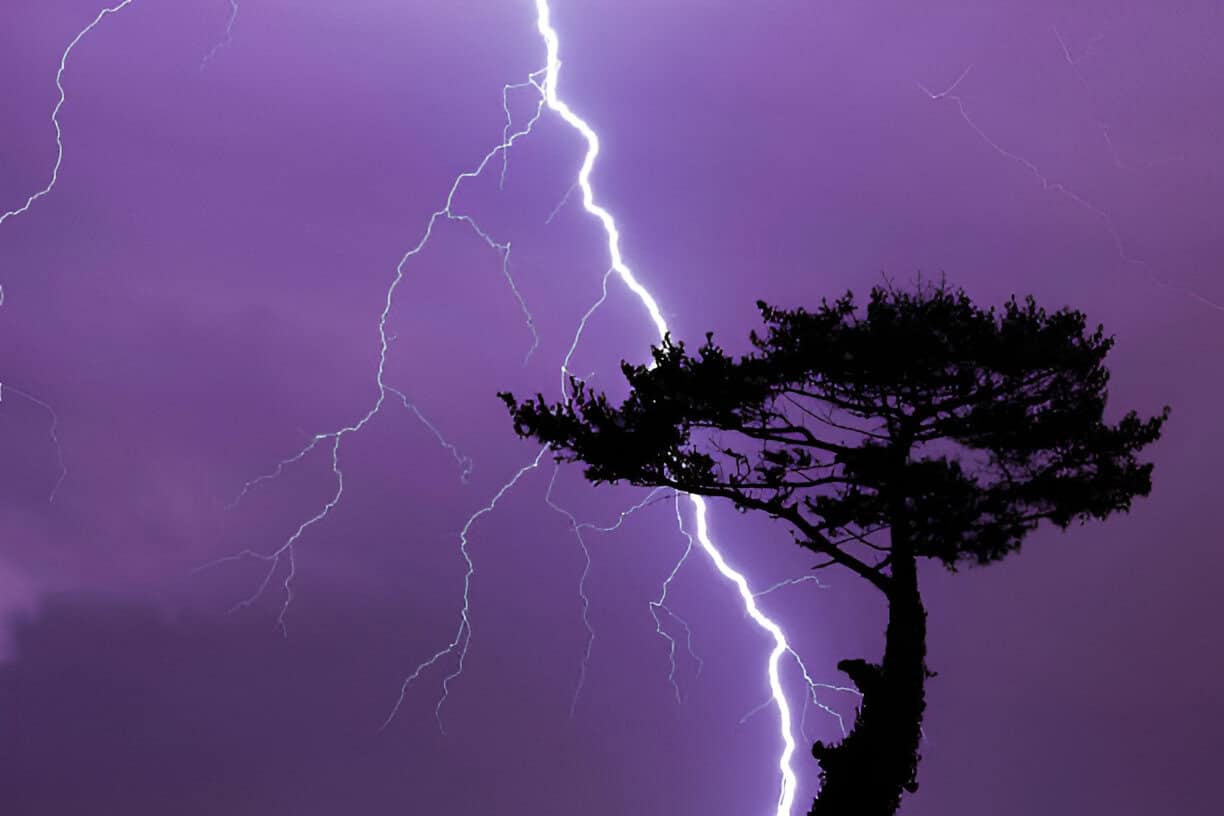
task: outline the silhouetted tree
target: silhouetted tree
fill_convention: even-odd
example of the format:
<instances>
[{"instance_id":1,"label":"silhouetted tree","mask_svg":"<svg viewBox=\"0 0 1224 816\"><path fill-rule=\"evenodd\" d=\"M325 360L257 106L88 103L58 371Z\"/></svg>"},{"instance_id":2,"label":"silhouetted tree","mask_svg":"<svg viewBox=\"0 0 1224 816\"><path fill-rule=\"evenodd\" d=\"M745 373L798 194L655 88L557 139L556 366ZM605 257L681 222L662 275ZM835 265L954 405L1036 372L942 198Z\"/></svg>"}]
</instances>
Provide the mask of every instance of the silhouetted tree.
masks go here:
<instances>
[{"instance_id":1,"label":"silhouetted tree","mask_svg":"<svg viewBox=\"0 0 1224 816\"><path fill-rule=\"evenodd\" d=\"M757 511L788 522L797 543L823 557L814 569L839 564L871 583L888 601L886 640L881 663L846 659L837 664L863 694L853 728L841 743L812 748L821 766L822 789L810 812L816 816L888 816L898 809L903 791L915 791L924 702L926 615L918 589L917 558L934 558L953 571L962 563L990 564L1012 553L1043 518L1065 529L1074 520L1103 519L1150 492L1152 465L1136 462L1136 452L1158 439L1169 410L1145 420L1132 411L1112 425L1104 421L1109 374L1103 362L1114 341L1099 328L1087 334L1084 314L1067 309L1048 314L1030 297L1020 304L1013 297L1000 312L980 309L960 290L921 281L912 294L890 285L873 289L863 315L849 294L812 312L758 304L768 331L750 336L754 351L735 360L714 343L710 334L694 356L668 337L652 351L653 365L621 365L632 391L619 407L575 378L572 399L551 405L542 398L522 403L503 392L518 434L549 444L561 460L585 462L585 476L596 483L618 481L728 499L739 511Z\"/></svg>"}]
</instances>

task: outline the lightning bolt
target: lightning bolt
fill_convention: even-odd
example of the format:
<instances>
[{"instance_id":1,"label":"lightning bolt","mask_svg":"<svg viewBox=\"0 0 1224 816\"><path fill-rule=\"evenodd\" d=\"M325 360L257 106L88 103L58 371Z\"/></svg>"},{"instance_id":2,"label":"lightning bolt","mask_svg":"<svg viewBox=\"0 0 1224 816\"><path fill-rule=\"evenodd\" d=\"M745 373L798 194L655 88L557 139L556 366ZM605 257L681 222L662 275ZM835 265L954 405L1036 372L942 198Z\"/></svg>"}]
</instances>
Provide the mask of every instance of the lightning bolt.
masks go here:
<instances>
[{"instance_id":1,"label":"lightning bolt","mask_svg":"<svg viewBox=\"0 0 1224 816\"><path fill-rule=\"evenodd\" d=\"M399 397L404 407L412 411L456 458L466 474L469 464L403 393L385 382L385 371L390 346L394 339L387 331L387 323L397 292L405 277L405 266L426 247L438 222L443 219L464 223L487 245L501 254L503 274L526 317L534 340L527 354L528 359L538 344L538 338L525 303L509 272L510 244L496 241L470 216L454 210L454 201L463 181L479 176L494 158L530 132L542 114L543 99L525 125L486 153L476 167L455 176L442 207L432 213L418 242L401 257L386 291L378 322L379 350L375 381L378 394L370 408L357 421L333 431L317 434L295 454L279 462L272 472L248 481L230 507L237 504L257 486L280 476L288 466L298 463L323 442L331 442L331 468L336 487L330 499L312 516L303 521L279 547L269 554L247 549L202 565L196 572L226 563L255 558L268 564L268 569L254 592L231 608L231 612L251 606L264 594L284 561L289 565L282 583L283 600L277 619L277 627L287 636L286 617L293 600L293 580L296 575L296 545L309 530L326 520L344 497L344 474L339 462L344 437L360 432L382 409L390 395ZM476 519L490 511L500 498L524 473L538 465L542 451L531 464L521 469L495 496L492 503L471 516L460 534L460 550L469 570L464 579L464 601L458 635L451 644L428 661L429 665L459 649L460 671L470 640L467 599L473 567L467 548L467 532ZM444 691L453 677L448 676L444 682Z\"/></svg>"},{"instance_id":2,"label":"lightning bolt","mask_svg":"<svg viewBox=\"0 0 1224 816\"><path fill-rule=\"evenodd\" d=\"M582 621L588 635L580 665L579 676L570 707L570 718L574 716L578 699L584 686L595 638L595 632L590 621L590 599L586 592L586 582L592 566L591 552L583 535L583 528L591 526L580 523L574 514L553 501L552 494L561 467L556 464L545 495L545 504L568 519L583 557L584 563L577 587L582 609L581 614Z\"/></svg>"},{"instance_id":3,"label":"lightning bolt","mask_svg":"<svg viewBox=\"0 0 1224 816\"><path fill-rule=\"evenodd\" d=\"M646 309L661 339L668 334L668 327L653 296L637 279L624 261L620 249L620 234L613 215L596 202L590 176L600 149L599 137L591 126L574 112L557 92L561 66L559 36L551 21L551 10L547 0L536 0L537 28L546 45L546 71L543 86L546 105L582 136L588 148L576 179L584 210L600 222L604 230L612 269ZM721 574L736 587L749 617L772 638L774 645L769 657L767 671L772 698L778 710L779 732L782 747L778 762L781 781L776 810L777 816L789 816L795 797L797 781L791 762L796 743L792 728L790 708L781 684L780 665L783 655L794 654L781 627L759 609L745 576L730 566L709 535L706 503L701 496L688 496L696 519L696 540Z\"/></svg>"},{"instance_id":4,"label":"lightning bolt","mask_svg":"<svg viewBox=\"0 0 1224 816\"><path fill-rule=\"evenodd\" d=\"M810 575L787 579L777 582L766 589L754 593L754 598L760 598L765 596L785 587L793 586L809 582L815 582L818 588L827 588L827 585L823 584L817 576Z\"/></svg>"},{"instance_id":5,"label":"lightning bolt","mask_svg":"<svg viewBox=\"0 0 1224 816\"><path fill-rule=\"evenodd\" d=\"M281 546L268 555L247 550L216 562L251 557L266 561L270 567L255 592L236 606L249 606L267 589L284 559L289 565L283 584L284 598L277 621L282 631L293 596L292 582L295 571L295 545L309 529L324 521L343 498L344 480L339 457L344 438L361 430L381 410L389 393L398 395L408 408L407 398L383 381L390 341L386 325L408 261L423 250L440 218L464 222L491 248L502 256L504 275L525 316L534 341L526 357L539 345L532 318L509 272L510 244L496 241L469 216L454 211L454 197L463 181L480 175L494 157L501 156L501 185L508 169L507 153L517 140L529 134L546 106L582 137L587 149L575 183L550 217L549 221L574 192L580 192L584 211L599 221L606 235L610 266L603 277L601 296L583 316L561 369L563 394L572 356L588 320L606 300L608 280L614 273L642 304L662 339L669 330L653 295L639 282L621 255L619 230L612 214L596 202L590 178L600 147L598 134L562 100L557 90L561 65L559 37L551 22L551 10L546 0L536 0L537 29L546 47L546 65L523 82L503 86L502 105L507 117L501 140L474 169L456 176L443 207L432 214L418 243L402 256L388 289L378 323L380 347L376 377L378 395L372 407L354 423L316 437L294 455L278 464L272 473L247 482L239 499L261 482L277 477L288 466L298 462L323 442L330 442L332 471L337 485L333 495L316 514L305 520ZM737 589L747 615L773 642L766 669L772 703L777 707L781 748L777 764L781 779L776 806L776 816L790 816L798 783L791 762L796 745L790 707L782 687L780 662L787 655L799 659L779 625L763 613L744 575L732 567L712 540L708 528L706 503L700 496L688 496L696 521L695 535L684 531L690 543L662 587L660 598L650 604L659 632L672 642L672 682L674 687L674 640L664 633L656 611L664 609L688 629L691 652L691 628L666 606L667 589L695 546L706 554L720 574ZM400 694L381 727L388 727L404 703L408 689L427 669L453 657L456 666L442 679L442 693L434 708L440 729L444 729L441 714L452 682L461 675L472 638L469 597L475 566L468 548L468 536L478 520L494 511L500 500L528 473L537 468L548 449L544 448L506 482L487 504L472 514L459 532L459 549L466 565L462 587L462 604L454 637L401 681ZM578 585L588 639L574 701L580 693L594 638L584 584L590 568L590 554L581 530L599 528L579 522L575 516L552 501L556 470L544 500L567 517L583 551L585 566ZM540 95L536 110L526 125L514 131L509 102L511 92L530 87ZM615 527L650 499L622 514ZM677 514L684 529L677 496Z\"/></svg>"}]
</instances>

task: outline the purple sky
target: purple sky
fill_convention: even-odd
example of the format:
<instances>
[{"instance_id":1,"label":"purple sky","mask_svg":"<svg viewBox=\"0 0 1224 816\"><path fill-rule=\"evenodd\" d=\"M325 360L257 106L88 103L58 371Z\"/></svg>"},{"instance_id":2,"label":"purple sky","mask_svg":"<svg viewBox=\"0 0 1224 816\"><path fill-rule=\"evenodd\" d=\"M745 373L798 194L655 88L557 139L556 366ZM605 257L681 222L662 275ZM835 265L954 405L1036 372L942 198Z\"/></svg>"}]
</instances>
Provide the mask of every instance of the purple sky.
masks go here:
<instances>
[{"instance_id":1,"label":"purple sky","mask_svg":"<svg viewBox=\"0 0 1224 816\"><path fill-rule=\"evenodd\" d=\"M685 564L669 590L670 607L691 624L693 659L675 620L677 701L649 604L686 546L669 499L632 515L616 533L587 532L592 652L571 717L587 637L577 586L585 561L566 517L544 503L552 464L528 473L470 528L472 648L436 724L433 710L453 658L423 672L384 731L404 678L455 636L465 571L457 532L535 452L513 436L495 390L557 393L559 366L608 266L601 231L574 198L545 223L574 180L584 145L554 114L513 148L502 192L499 162L461 188L454 205L512 248L510 271L540 340L534 338L497 256L464 224L439 224L427 249L409 261L390 317L386 383L400 389L472 464L471 479L418 418L395 401L343 444L344 500L298 541L286 639L278 630L284 569L249 608L225 612L260 588L265 565L250 559L196 568L244 549L270 553L324 506L337 487L324 444L226 510L244 485L321 434L358 421L377 399L378 316L396 266L460 174L501 141L501 87L544 65L531 0L243 2L230 43L200 63L225 36L226 0L135 1L80 42L65 72L64 163L54 191L0 226L0 787L7 814L58 816L83 812L244 816L413 813L770 814L776 797L777 719L763 704L768 642L700 552ZM1224 304L1223 15L1217 3L990 2L886 3L552 0L565 63L560 94L602 134L595 190L619 220L625 254L679 335L741 345L761 297L787 306L940 270L984 303L1033 292L1047 307L1076 306L1119 337L1111 361L1115 409L1175 407L1156 459L1154 495L1109 524L1037 533L1019 557L986 570L924 574L933 670L920 789L903 814L1215 814L1217 762L1224 757L1224 705L1219 698L1218 512ZM0 20L0 213L45 185L55 158L55 73L63 48L102 7L97 0L7 0ZM853 575L828 572L762 598L818 680L836 682L838 658L879 655L883 609ZM619 359L643 359L654 331L639 303L614 279L570 366L617 390ZM811 566L780 526L713 507L713 537L759 590ZM606 526L645 492L587 487L574 469L561 469L553 499L580 519ZM817 784L809 740L837 736L836 719L811 707L795 761L804 813ZM509 97L517 123L535 110L532 90ZM828 692L821 700L851 718L854 698ZM805 686L789 664L786 690L797 708ZM47 409L53 406L66 474L62 482Z\"/></svg>"}]
</instances>

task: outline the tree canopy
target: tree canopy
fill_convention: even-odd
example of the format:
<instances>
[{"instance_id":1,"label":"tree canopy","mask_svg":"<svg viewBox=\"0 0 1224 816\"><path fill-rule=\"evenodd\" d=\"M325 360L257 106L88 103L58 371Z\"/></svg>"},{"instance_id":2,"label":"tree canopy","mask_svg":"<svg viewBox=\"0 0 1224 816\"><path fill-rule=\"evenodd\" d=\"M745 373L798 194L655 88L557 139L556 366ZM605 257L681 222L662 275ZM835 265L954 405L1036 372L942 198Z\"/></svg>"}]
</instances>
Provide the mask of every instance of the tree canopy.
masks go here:
<instances>
[{"instance_id":1,"label":"tree canopy","mask_svg":"<svg viewBox=\"0 0 1224 816\"><path fill-rule=\"evenodd\" d=\"M811 811L815 816L888 816L898 809L903 792L915 790L924 703L926 615L918 588L916 561L926 557L954 570L961 564L990 564L1014 552L1043 519L1063 527L1129 510L1133 499L1150 493L1153 465L1138 461L1139 452L1158 439L1170 409L1145 419L1133 410L1106 422L1109 374L1104 361L1115 341L1099 326L1089 331L1084 313L1067 308L1048 313L1030 297L985 310L941 280L906 291L891 285L874 287L861 311L850 292L811 311L758 304L765 331L750 334L751 350L737 358L715 344L711 333L694 353L669 337L652 350L650 364L621 363L631 391L619 405L574 377L570 398L550 404L542 395L524 402L502 392L518 434L550 445L559 460L582 462L588 480L660 487L729 500L739 511L757 511L789 523L796 542L822 556L814 568L840 565L860 575L886 596L889 615L881 663L852 658L838 664L864 695L852 730L840 744L812 748L821 766L822 790Z\"/></svg>"},{"instance_id":2,"label":"tree canopy","mask_svg":"<svg viewBox=\"0 0 1224 816\"><path fill-rule=\"evenodd\" d=\"M921 285L916 293L876 286L862 315L850 293L811 312L758 304L767 331L750 335L754 351L735 359L708 337L696 354L666 337L647 365L621 364L631 392L619 407L575 379L572 400L549 405L542 396L520 403L504 392L517 432L552 445L561 459L583 462L592 482L622 482L727 498L738 508L762 511L792 523L800 543L854 570L884 589L883 563L866 563L851 551L904 518L915 553L954 567L963 562L990 563L1006 556L1043 518L1065 528L1074 520L1102 519L1150 492L1152 465L1138 462L1135 454L1158 437L1168 411L1144 420L1133 410L1113 425L1104 421L1109 373L1103 362L1114 342L1099 326L1089 333L1083 313L1066 308L1049 314L1032 300L1009 300L1000 312L975 306L964 292L941 283Z\"/></svg>"}]
</instances>

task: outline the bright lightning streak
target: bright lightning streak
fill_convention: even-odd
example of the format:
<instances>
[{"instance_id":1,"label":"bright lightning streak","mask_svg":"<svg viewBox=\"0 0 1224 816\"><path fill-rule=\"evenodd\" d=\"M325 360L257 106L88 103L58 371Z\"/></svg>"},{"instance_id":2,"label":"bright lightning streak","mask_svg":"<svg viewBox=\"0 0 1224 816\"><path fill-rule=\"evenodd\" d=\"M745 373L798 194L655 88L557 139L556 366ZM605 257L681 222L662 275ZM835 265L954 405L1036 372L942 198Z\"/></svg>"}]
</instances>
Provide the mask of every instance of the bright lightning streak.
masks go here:
<instances>
[{"instance_id":1,"label":"bright lightning streak","mask_svg":"<svg viewBox=\"0 0 1224 816\"><path fill-rule=\"evenodd\" d=\"M655 488L649 492L645 498L636 504L619 513L617 519L612 525L600 526L590 522L584 522L578 525L578 529L588 529L602 533L611 533L619 529L627 520L630 516L658 501L662 494L670 491L666 488Z\"/></svg>"},{"instance_id":2,"label":"bright lightning streak","mask_svg":"<svg viewBox=\"0 0 1224 816\"><path fill-rule=\"evenodd\" d=\"M568 188L565 194L559 202L553 208L545 220L545 225L551 224L552 222L568 202L572 195L577 185L575 184Z\"/></svg>"},{"instance_id":3,"label":"bright lightning streak","mask_svg":"<svg viewBox=\"0 0 1224 816\"><path fill-rule=\"evenodd\" d=\"M28 197L21 207L0 214L0 225L12 217L25 213L38 200L50 193L57 183L64 156L63 137L59 114L66 101L66 92L62 82L69 57L77 45L108 15L117 13L132 3L134 0L123 0L114 6L102 9L91 22L76 35L62 53L55 79L55 83L59 92L58 100L53 109L51 119L56 134L57 154L52 170L50 180L45 187Z\"/></svg>"},{"instance_id":4,"label":"bright lightning streak","mask_svg":"<svg viewBox=\"0 0 1224 816\"><path fill-rule=\"evenodd\" d=\"M783 748L778 760L778 765L782 778L775 816L789 816L795 797L797 780L790 763L796 746L792 729L790 708L781 684L780 661L784 654L793 653L781 628L761 611L755 602L745 577L731 567L709 537L707 526L705 501L699 496L689 496L696 519L696 538L719 572L736 586L748 614L758 626L769 634L775 643L768 664L768 680L773 700L778 710L781 736Z\"/></svg>"},{"instance_id":5,"label":"bright lightning streak","mask_svg":"<svg viewBox=\"0 0 1224 816\"><path fill-rule=\"evenodd\" d=\"M1077 79L1080 85L1087 91L1091 92L1089 84L1080 67L1079 63L1093 55L1095 46L1105 38L1104 31L1098 34L1090 40L1078 56L1073 55L1069 45L1056 25L1051 25L1050 29L1060 48L1065 61ZM1114 143L1111 133L1111 126L1107 123L1094 116L1093 119L1100 131L1114 165L1118 168L1124 170L1129 169L1122 160Z\"/></svg>"},{"instance_id":6,"label":"bright lightning streak","mask_svg":"<svg viewBox=\"0 0 1224 816\"><path fill-rule=\"evenodd\" d=\"M806 666L798 654L788 645L787 650L798 666L808 687L810 699L805 696L805 703L800 725L801 732L803 731L808 702L813 704L837 720L843 737L847 735L844 719L839 713L830 708L819 699L818 692L821 689L855 694L861 698L861 694L857 689L818 682L811 677Z\"/></svg>"},{"instance_id":7,"label":"bright lightning streak","mask_svg":"<svg viewBox=\"0 0 1224 816\"><path fill-rule=\"evenodd\" d=\"M545 502L549 507L567 518L584 557L584 567L578 583L578 594L582 603L582 620L588 632L588 639L581 663L578 683L571 703L570 714L572 719L585 681L595 637L595 633L589 618L590 599L586 592L586 582L592 565L589 546L583 535L584 529L601 533L612 533L619 529L631 515L653 504L661 494L667 492L665 488L654 488L641 501L621 512L615 522L606 526L600 526L590 522L580 522L573 513L555 502L552 494L560 468L557 464L546 492ZM664 583L663 597L649 605L655 620L657 633L670 643L669 659L671 667L668 677L680 702L680 693L675 681L675 641L663 631L655 607L661 608L685 629L688 651L698 665L698 675L703 667L703 661L694 651L692 645L692 632L686 620L664 604L667 588L692 548L691 536L689 547Z\"/></svg>"},{"instance_id":8,"label":"bright lightning streak","mask_svg":"<svg viewBox=\"0 0 1224 816\"><path fill-rule=\"evenodd\" d=\"M404 265L425 248L440 217L467 223L485 243L503 256L503 273L526 318L534 339L528 358L538 343L532 318L508 271L510 245L493 240L471 217L452 210L455 194L463 181L480 175L496 154L503 154L502 179L507 169L505 155L516 140L530 133L545 105L581 134L588 147L574 189L581 190L584 210L599 220L606 234L611 266L605 277L602 295L583 317L562 369L563 377L586 322L606 299L606 281L613 271L639 299L662 338L669 331L654 297L636 278L621 256L619 232L613 215L596 203L590 177L599 149L598 134L557 95L559 68L559 36L551 24L550 10L546 0L536 0L537 27L547 49L546 68L531 75L527 82L503 87L503 108L508 116L502 143L489 152L474 170L462 173L454 180L443 208L433 213L419 242L402 257L387 291L379 322L380 351L376 379L379 394L373 406L357 422L330 433L318 435L294 456L282 461L273 473L248 482L239 498L260 482L277 477L287 465L298 462L323 440L332 441L332 467L337 489L320 511L302 523L282 546L269 555L245 551L221 560L253 557L270 562L270 568L255 593L237 606L250 605L263 594L284 557L290 565L283 583L284 599L277 621L284 632L284 619L292 600L292 580L295 572L294 545L309 528L325 520L343 496L344 480L338 459L344 435L360 431L381 409L389 392L398 395L407 407L412 408L404 395L385 384L384 375L390 339L386 327L396 291L404 278ZM795 748L790 709L781 686L780 661L784 654L795 655L779 626L761 612L744 576L732 568L711 540L707 527L705 503L700 496L690 496L697 523L695 540L722 575L738 588L748 616L775 641L768 664L768 680L778 710L783 748L777 764L782 778L776 813L780 816L789 816L795 798L796 778L790 763ZM383 724L384 729L392 722L403 703L409 686L426 670L449 656L457 656L457 666L442 680L442 694L434 709L441 729L441 709L448 697L450 683L461 674L472 637L469 594L475 567L468 550L468 534L477 519L492 512L502 497L528 472L538 467L547 447L503 485L488 504L470 516L460 532L460 551L467 566L463 583L463 602L456 634L449 643L420 665L402 682L399 697ZM507 137L511 126L508 95L513 88L533 86L542 94L538 107L526 126ZM594 634L587 618L584 584L590 562L584 543L587 565L578 589L584 601L584 620L590 633L584 666ZM551 501L551 483L547 502L570 519L576 535L586 526ZM688 549L663 587L664 601L668 584L688 556ZM651 608L663 608L683 623L660 599Z\"/></svg>"},{"instance_id":9,"label":"bright lightning streak","mask_svg":"<svg viewBox=\"0 0 1224 816\"><path fill-rule=\"evenodd\" d=\"M544 98L549 108L561 116L564 121L581 134L587 145L587 151L578 175L578 186L581 192L584 209L600 221L607 236L607 245L612 267L624 283L639 299L649 314L661 338L667 335L668 327L653 296L638 281L621 256L619 231L611 213L596 203L590 177L600 146L598 136L588 123L577 115L558 95L558 81L561 66L559 36L551 22L551 10L546 0L536 0L537 28L546 45L546 73L543 86ZM769 685L779 714L780 734L783 746L778 765L782 778L776 811L777 816L789 816L794 802L797 780L790 763L796 744L792 730L790 709L781 685L779 663L791 649L781 628L761 612L744 576L729 565L708 535L705 503L700 496L689 496L697 519L696 539L721 574L738 588L747 613L757 625L771 636L775 644L768 662Z\"/></svg>"}]
</instances>

